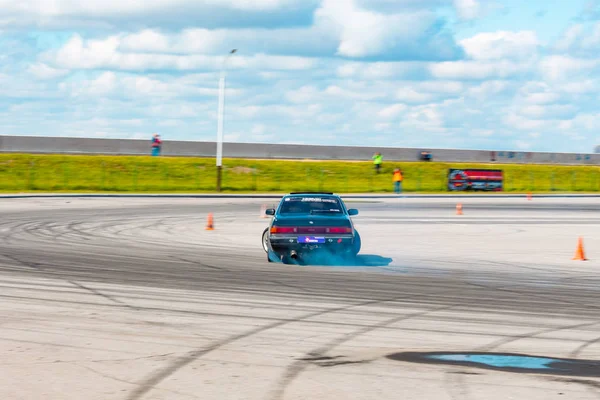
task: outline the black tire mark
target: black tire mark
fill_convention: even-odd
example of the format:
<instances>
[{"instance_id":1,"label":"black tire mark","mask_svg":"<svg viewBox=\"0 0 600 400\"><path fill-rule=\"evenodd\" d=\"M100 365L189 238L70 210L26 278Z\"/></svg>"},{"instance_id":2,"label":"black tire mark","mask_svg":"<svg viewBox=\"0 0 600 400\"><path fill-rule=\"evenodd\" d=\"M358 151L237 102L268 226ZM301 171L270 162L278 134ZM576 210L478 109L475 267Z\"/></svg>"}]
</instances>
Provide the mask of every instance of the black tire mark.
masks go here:
<instances>
[{"instance_id":1,"label":"black tire mark","mask_svg":"<svg viewBox=\"0 0 600 400\"><path fill-rule=\"evenodd\" d=\"M460 370L457 372L464 372L462 373L456 373L457 371L450 372L449 370L444 373L444 385L448 394L452 400L463 400L468 399L471 397L468 389L468 385L466 381L466 374L464 374L465 370Z\"/></svg>"},{"instance_id":2,"label":"black tire mark","mask_svg":"<svg viewBox=\"0 0 600 400\"><path fill-rule=\"evenodd\" d=\"M72 364L85 369L102 377L118 382L127 384L132 386L136 386L136 382L127 381L111 375L104 373L84 364L80 362L72 362ZM160 389L163 391L174 394L188 397L194 399L200 398L195 395L169 389Z\"/></svg>"},{"instance_id":3,"label":"black tire mark","mask_svg":"<svg viewBox=\"0 0 600 400\"><path fill-rule=\"evenodd\" d=\"M408 320L434 312L446 310L456 307L458 304L445 306L391 318L374 325L367 326L344 335L331 341L328 343L307 353L303 358L293 363L287 367L282 378L278 383L277 386L269 398L273 400L280 400L284 395L287 388L315 358L324 357L326 353L330 351L334 348L348 341L365 334L383 327L402 321ZM393 302L393 299L388 302Z\"/></svg>"},{"instance_id":4,"label":"black tire mark","mask_svg":"<svg viewBox=\"0 0 600 400\"><path fill-rule=\"evenodd\" d=\"M188 353L184 356L179 358L164 368L151 375L140 383L139 387L128 396L126 400L138 400L153 389L158 384L182 368L201 357L236 341L247 338L260 333L292 323L299 322L310 318L347 310L354 308L411 298L411 296L400 296L392 299L374 300L352 304L310 313L304 315L290 320L282 320L253 329L230 337L224 340L218 342L206 348L196 350Z\"/></svg>"},{"instance_id":5,"label":"black tire mark","mask_svg":"<svg viewBox=\"0 0 600 400\"><path fill-rule=\"evenodd\" d=\"M574 329L600 324L600 321L596 320L590 322L553 327L537 330L519 335L515 335L503 338L484 346L477 347L474 351L490 351L500 346L520 340L534 337L541 334L555 332L563 330ZM560 302L575 307L598 309L598 306L592 306L550 297L541 295L534 295L513 289L492 286L465 282L467 285L482 288L499 292L507 292L515 294L521 297L532 297L547 300L551 299L555 302ZM450 371L445 371L448 392L453 399L464 399L468 392L466 380L464 375L456 375L450 376ZM453 384L458 387L452 387Z\"/></svg>"},{"instance_id":6,"label":"black tire mark","mask_svg":"<svg viewBox=\"0 0 600 400\"><path fill-rule=\"evenodd\" d=\"M583 323L566 325L538 330L518 335L509 336L499 340L483 346L478 347L475 351L490 351L496 348L506 344L514 342L519 340L532 338L539 335L547 333L557 332L565 330L587 327L600 324L600 321L594 321Z\"/></svg>"},{"instance_id":7,"label":"black tire mark","mask_svg":"<svg viewBox=\"0 0 600 400\"><path fill-rule=\"evenodd\" d=\"M493 343L478 348L479 351L489 351L502 345L523 339L530 338L541 334L590 326L600 324L600 320L577 324L573 324L538 330L524 334L511 336ZM480 284L466 283L470 285L497 291L513 293L525 297L537 298L570 305L570 306L596 310L600 308L599 306L584 304L579 303L562 299L558 299L548 296L525 293L514 289L500 288Z\"/></svg>"},{"instance_id":8,"label":"black tire mark","mask_svg":"<svg viewBox=\"0 0 600 400\"><path fill-rule=\"evenodd\" d=\"M578 358L581 352L586 349L586 348L595 344L600 343L600 337L598 337L591 340L587 341L586 341L570 353L569 352L569 357L572 358Z\"/></svg>"},{"instance_id":9,"label":"black tire mark","mask_svg":"<svg viewBox=\"0 0 600 400\"><path fill-rule=\"evenodd\" d=\"M218 267L213 265L207 264L203 262L195 260L190 260L182 257L176 256L170 256L170 258L179 261L191 264L192 265L197 265L206 268L214 270L230 272L231 273L232 271L226 268L222 267Z\"/></svg>"},{"instance_id":10,"label":"black tire mark","mask_svg":"<svg viewBox=\"0 0 600 400\"><path fill-rule=\"evenodd\" d=\"M130 305L114 297L107 294L103 293L98 290L88 287L82 284L72 280L66 281L79 288L89 292L97 296L101 297L110 301L118 305L134 310L139 310L138 308Z\"/></svg>"}]
</instances>

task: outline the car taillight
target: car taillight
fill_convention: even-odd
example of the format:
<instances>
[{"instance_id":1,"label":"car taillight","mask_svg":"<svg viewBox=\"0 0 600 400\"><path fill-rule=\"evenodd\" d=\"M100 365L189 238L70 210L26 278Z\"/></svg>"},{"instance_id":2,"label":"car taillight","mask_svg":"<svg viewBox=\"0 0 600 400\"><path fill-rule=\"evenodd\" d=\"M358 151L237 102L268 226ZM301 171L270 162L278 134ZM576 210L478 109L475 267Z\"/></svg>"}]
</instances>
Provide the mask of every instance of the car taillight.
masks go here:
<instances>
[{"instance_id":1,"label":"car taillight","mask_svg":"<svg viewBox=\"0 0 600 400\"><path fill-rule=\"evenodd\" d=\"M352 228L348 227L329 227L325 229L327 233L338 234L347 234L352 233Z\"/></svg>"},{"instance_id":2,"label":"car taillight","mask_svg":"<svg viewBox=\"0 0 600 400\"><path fill-rule=\"evenodd\" d=\"M272 226L270 230L271 235L272 234L284 234L297 233L298 231L297 227L286 227L276 226Z\"/></svg>"}]
</instances>

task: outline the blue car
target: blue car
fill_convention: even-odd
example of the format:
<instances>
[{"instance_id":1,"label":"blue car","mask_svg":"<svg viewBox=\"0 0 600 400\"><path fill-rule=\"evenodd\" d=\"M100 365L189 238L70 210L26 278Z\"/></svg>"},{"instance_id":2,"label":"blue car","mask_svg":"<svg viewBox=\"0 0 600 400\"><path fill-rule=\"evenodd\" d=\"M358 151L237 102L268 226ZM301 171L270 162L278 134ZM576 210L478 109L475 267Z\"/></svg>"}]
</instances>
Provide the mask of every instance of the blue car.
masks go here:
<instances>
[{"instance_id":1,"label":"blue car","mask_svg":"<svg viewBox=\"0 0 600 400\"><path fill-rule=\"evenodd\" d=\"M347 208L340 196L329 193L321 193L304 192L284 195L276 209L267 209L266 214L273 217L269 225L263 232L262 243L269 262L280 261L284 263L291 263L304 260L308 256L315 253L328 256L345 257L356 257L361 250L361 239L350 217L358 214L358 210Z\"/></svg>"}]
</instances>

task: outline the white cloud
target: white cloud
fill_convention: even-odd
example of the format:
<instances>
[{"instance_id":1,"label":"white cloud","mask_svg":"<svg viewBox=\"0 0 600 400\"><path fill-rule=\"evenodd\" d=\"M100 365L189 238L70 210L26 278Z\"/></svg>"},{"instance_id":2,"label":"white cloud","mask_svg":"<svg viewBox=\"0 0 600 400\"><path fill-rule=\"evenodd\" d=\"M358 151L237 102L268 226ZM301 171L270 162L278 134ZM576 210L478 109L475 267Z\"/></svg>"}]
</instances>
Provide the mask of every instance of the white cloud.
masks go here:
<instances>
[{"instance_id":1,"label":"white cloud","mask_svg":"<svg viewBox=\"0 0 600 400\"><path fill-rule=\"evenodd\" d=\"M454 5L460 18L466 20L471 20L476 18L480 15L481 9L480 5L478 0L454 0Z\"/></svg>"},{"instance_id":2,"label":"white cloud","mask_svg":"<svg viewBox=\"0 0 600 400\"><path fill-rule=\"evenodd\" d=\"M119 52L121 38L117 36L112 36L104 40L84 40L80 35L76 35L57 51L52 50L42 55L43 59L49 63L53 63L59 67L71 69L100 69L107 68L132 71L141 70L162 70L166 69L183 70L218 70L222 67L223 57L200 55L180 55ZM251 69L298 70L309 69L315 67L319 61L312 58L289 56L276 56L261 54L255 54L251 56L242 56L238 55L231 57L228 63L228 68Z\"/></svg>"},{"instance_id":3,"label":"white cloud","mask_svg":"<svg viewBox=\"0 0 600 400\"><path fill-rule=\"evenodd\" d=\"M416 103L418 104L427 103L433 100L434 96L431 95L431 94L419 92L411 88L400 88L396 93L396 98L401 101L408 103Z\"/></svg>"},{"instance_id":4,"label":"white cloud","mask_svg":"<svg viewBox=\"0 0 600 400\"><path fill-rule=\"evenodd\" d=\"M558 51L567 51L575 45L576 41L580 39L582 34L584 30L584 26L581 24L575 24L567 29L566 31L558 40L554 45L553 48Z\"/></svg>"},{"instance_id":5,"label":"white cloud","mask_svg":"<svg viewBox=\"0 0 600 400\"><path fill-rule=\"evenodd\" d=\"M557 90L565 93L572 94L587 94L596 93L599 88L598 81L594 79L586 79L584 80L568 82L561 83L555 86Z\"/></svg>"},{"instance_id":6,"label":"white cloud","mask_svg":"<svg viewBox=\"0 0 600 400\"><path fill-rule=\"evenodd\" d=\"M456 52L452 42L443 43L443 38L440 34L432 40L432 30L437 22L435 13L425 10L403 10L399 7L396 13L382 13L359 7L354 0L339 1L335 0L323 0L320 7L315 13L315 25L320 26L328 26L336 32L339 38L339 44L337 50L338 55L353 58L369 57L378 55L387 58L396 54L401 57L406 57L406 53L421 57L436 58L452 57Z\"/></svg>"},{"instance_id":7,"label":"white cloud","mask_svg":"<svg viewBox=\"0 0 600 400\"><path fill-rule=\"evenodd\" d=\"M230 50L227 46L239 48L242 54L250 54L264 52L271 54L287 55L288 54L319 56L334 54L339 39L328 26L314 26L299 28L284 28L274 29L254 28L218 29L194 28L185 29L178 33L164 33L158 30L150 29L145 29L138 32L122 36L119 50L124 52L139 53L190 54L211 54L221 56Z\"/></svg>"},{"instance_id":8,"label":"white cloud","mask_svg":"<svg viewBox=\"0 0 600 400\"><path fill-rule=\"evenodd\" d=\"M531 148L531 143L523 140L517 140L514 142L517 149L523 150L527 150Z\"/></svg>"},{"instance_id":9,"label":"white cloud","mask_svg":"<svg viewBox=\"0 0 600 400\"><path fill-rule=\"evenodd\" d=\"M528 82L520 88L517 94L517 100L531 104L546 104L555 103L561 99L561 95L554 90L554 85L551 87L548 83L539 81L531 81L533 82Z\"/></svg>"},{"instance_id":10,"label":"white cloud","mask_svg":"<svg viewBox=\"0 0 600 400\"><path fill-rule=\"evenodd\" d=\"M597 22L589 27L580 23L572 25L567 29L551 48L551 49L557 53L567 54L584 57L594 57L600 46L600 22Z\"/></svg>"},{"instance_id":11,"label":"white cloud","mask_svg":"<svg viewBox=\"0 0 600 400\"><path fill-rule=\"evenodd\" d=\"M387 93L381 91L375 90L354 90L341 87L337 85L331 85L325 89L324 93L335 97L340 98L362 100L373 100L385 97L387 96Z\"/></svg>"},{"instance_id":12,"label":"white cloud","mask_svg":"<svg viewBox=\"0 0 600 400\"><path fill-rule=\"evenodd\" d=\"M406 113L401 121L400 126L407 127L420 131L431 132L444 132L444 116L436 105L426 105L415 107Z\"/></svg>"},{"instance_id":13,"label":"white cloud","mask_svg":"<svg viewBox=\"0 0 600 400\"><path fill-rule=\"evenodd\" d=\"M147 29L137 33L124 36L120 41L120 48L125 51L138 52L167 52L178 51L177 46L172 44L167 36L151 29ZM199 42L191 42L193 47L197 43L205 43L207 40Z\"/></svg>"},{"instance_id":14,"label":"white cloud","mask_svg":"<svg viewBox=\"0 0 600 400\"><path fill-rule=\"evenodd\" d=\"M228 0L142 0L83 0L0 0L0 25L19 26L35 25L53 28L60 28L66 26L114 26L131 24L142 25L164 25L199 23L235 23L236 19L240 22L257 24L264 23L264 13L271 13L275 16L282 17L316 7L316 0Z\"/></svg>"},{"instance_id":15,"label":"white cloud","mask_svg":"<svg viewBox=\"0 0 600 400\"><path fill-rule=\"evenodd\" d=\"M469 131L469 135L475 137L491 137L494 133L495 132L491 129L475 129Z\"/></svg>"},{"instance_id":16,"label":"white cloud","mask_svg":"<svg viewBox=\"0 0 600 400\"><path fill-rule=\"evenodd\" d=\"M398 104L394 104L390 106L384 108L377 114L380 116L387 119L395 118L406 111L409 108L404 104L400 103ZM384 123L383 127L386 127Z\"/></svg>"},{"instance_id":17,"label":"white cloud","mask_svg":"<svg viewBox=\"0 0 600 400\"><path fill-rule=\"evenodd\" d=\"M411 75L420 73L424 68L424 63L420 62L349 62L343 64L338 67L336 72L339 77L344 78L355 78L365 80L373 80L392 79L406 77Z\"/></svg>"},{"instance_id":18,"label":"white cloud","mask_svg":"<svg viewBox=\"0 0 600 400\"><path fill-rule=\"evenodd\" d=\"M510 88L510 84L506 81L498 80L488 80L468 89L467 93L468 95L478 99L485 99L497 96L505 92Z\"/></svg>"},{"instance_id":19,"label":"white cloud","mask_svg":"<svg viewBox=\"0 0 600 400\"><path fill-rule=\"evenodd\" d=\"M541 44L538 39L536 32L532 31L511 32L509 31L497 31L493 32L480 33L459 42L464 48L467 54L472 58L478 60L495 60L518 59L529 58L536 53Z\"/></svg>"},{"instance_id":20,"label":"white cloud","mask_svg":"<svg viewBox=\"0 0 600 400\"><path fill-rule=\"evenodd\" d=\"M517 112L521 115L529 118L538 119L556 119L573 118L577 112L578 108L570 104L564 105L557 104L553 105L529 105L524 107L520 107Z\"/></svg>"},{"instance_id":21,"label":"white cloud","mask_svg":"<svg viewBox=\"0 0 600 400\"><path fill-rule=\"evenodd\" d=\"M36 78L42 80L52 80L58 78L63 77L69 74L69 70L59 69L53 68L43 63L35 63L28 67L27 71Z\"/></svg>"},{"instance_id":22,"label":"white cloud","mask_svg":"<svg viewBox=\"0 0 600 400\"><path fill-rule=\"evenodd\" d=\"M113 72L105 72L96 78L91 80L80 82L64 82L59 85L59 88L71 96L75 97L84 96L97 96L111 94L117 87L117 75Z\"/></svg>"},{"instance_id":23,"label":"white cloud","mask_svg":"<svg viewBox=\"0 0 600 400\"><path fill-rule=\"evenodd\" d=\"M505 60L492 62L490 61L462 61L450 62L430 63L429 68L430 72L435 78L444 79L481 80L493 78L507 78L530 70L531 66L526 63L518 63Z\"/></svg>"},{"instance_id":24,"label":"white cloud","mask_svg":"<svg viewBox=\"0 0 600 400\"><path fill-rule=\"evenodd\" d=\"M539 67L540 71L545 78L551 80L558 80L572 78L574 74L582 73L586 74L595 68L600 64L600 59L593 59L595 60L575 58L569 56L555 55L553 56L549 56L540 61Z\"/></svg>"},{"instance_id":25,"label":"white cloud","mask_svg":"<svg viewBox=\"0 0 600 400\"><path fill-rule=\"evenodd\" d=\"M465 83L458 81L424 81L418 83L417 87L422 90L432 93L449 94L459 94L464 91L465 87Z\"/></svg>"},{"instance_id":26,"label":"white cloud","mask_svg":"<svg viewBox=\"0 0 600 400\"><path fill-rule=\"evenodd\" d=\"M65 0L7 2L0 0L0 26L9 25L0 42L0 131L74 135L103 135L109 137L147 137L156 128L168 139L215 139L218 72L230 47L240 49L229 61L226 134L235 139L282 142L291 137L297 143L333 144L340 141L360 145L398 144L419 147L484 147L527 146L531 149L580 149L595 138L600 128L597 100L600 66L600 24L574 26L552 47L543 42L549 35L532 23L529 31L514 30L503 17L495 20L498 31L481 32L490 24L469 22L485 15L498 1L412 0L261 0L261 4L240 0L109 1L104 2ZM46 27L61 27L75 35L63 43L64 33L50 33ZM451 19L453 6L462 20L450 25ZM454 35L472 32L457 45ZM578 144L571 137L585 140Z\"/></svg>"},{"instance_id":27,"label":"white cloud","mask_svg":"<svg viewBox=\"0 0 600 400\"><path fill-rule=\"evenodd\" d=\"M285 95L287 100L293 103L306 103L313 102L319 95L319 91L315 86L306 85L308 86L303 86L299 89L290 91Z\"/></svg>"},{"instance_id":28,"label":"white cloud","mask_svg":"<svg viewBox=\"0 0 600 400\"><path fill-rule=\"evenodd\" d=\"M414 34L407 29L409 25L406 15L385 15L362 9L357 8L352 0L342 2L334 0L324 0L321 7L315 14L317 19L326 21L338 29L341 40L338 49L340 55L352 57L362 57L380 54L390 45L392 40L404 35L413 36Z\"/></svg>"},{"instance_id":29,"label":"white cloud","mask_svg":"<svg viewBox=\"0 0 600 400\"><path fill-rule=\"evenodd\" d=\"M185 96L208 97L215 97L219 94L216 85L212 87L205 87L189 84L186 78L175 78L171 77L153 78L147 76L127 75L121 75L114 72L104 72L95 78L87 80L66 81L61 83L59 87L63 92L73 97L77 97L86 96L90 97L103 96L108 96L129 98L133 97L170 98L175 98ZM227 96L238 96L242 94L244 90L233 88L227 88L226 91Z\"/></svg>"},{"instance_id":30,"label":"white cloud","mask_svg":"<svg viewBox=\"0 0 600 400\"><path fill-rule=\"evenodd\" d=\"M530 119L519 115L513 112L509 114L504 118L504 123L510 127L515 128L521 130L540 130L548 126L549 126L549 121L545 120Z\"/></svg>"},{"instance_id":31,"label":"white cloud","mask_svg":"<svg viewBox=\"0 0 600 400\"><path fill-rule=\"evenodd\" d=\"M307 104L305 105L298 105L294 106L284 105L257 106L239 107L230 107L231 113L239 115L248 118L273 118L277 117L292 118L304 120L316 117L318 115L322 112L323 108L320 104Z\"/></svg>"},{"instance_id":32,"label":"white cloud","mask_svg":"<svg viewBox=\"0 0 600 400\"><path fill-rule=\"evenodd\" d=\"M389 123L376 123L374 127L374 129L381 132L382 131L386 131L390 129L392 125Z\"/></svg>"},{"instance_id":33,"label":"white cloud","mask_svg":"<svg viewBox=\"0 0 600 400\"><path fill-rule=\"evenodd\" d=\"M64 15L80 15L84 16L140 13L144 11L152 10L159 11L176 7L186 7L199 4L194 0L131 0L127 1L117 0L87 0L83 2L78 0L21 0L17 2L10 0L0 0L0 8L6 13L27 12L52 17ZM257 9L264 11L287 7L298 2L293 0L254 0L250 3L246 0L203 0L201 5L208 6L215 5L248 11Z\"/></svg>"}]
</instances>

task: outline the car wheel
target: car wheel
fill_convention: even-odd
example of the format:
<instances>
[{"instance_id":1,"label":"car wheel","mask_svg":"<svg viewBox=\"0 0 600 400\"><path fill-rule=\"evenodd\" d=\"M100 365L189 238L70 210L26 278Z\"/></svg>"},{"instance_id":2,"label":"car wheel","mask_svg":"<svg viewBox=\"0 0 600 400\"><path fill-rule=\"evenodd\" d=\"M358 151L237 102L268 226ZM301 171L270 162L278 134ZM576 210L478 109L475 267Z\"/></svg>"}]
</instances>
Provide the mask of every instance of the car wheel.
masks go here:
<instances>
[{"instance_id":1,"label":"car wheel","mask_svg":"<svg viewBox=\"0 0 600 400\"><path fill-rule=\"evenodd\" d=\"M360 252L362 243L361 242L361 238L359 233L357 232L359 231L355 231L355 238L352 251L355 256Z\"/></svg>"},{"instance_id":2,"label":"car wheel","mask_svg":"<svg viewBox=\"0 0 600 400\"><path fill-rule=\"evenodd\" d=\"M262 238L262 245L264 250L267 254L269 253L268 234L269 228L267 228L263 231Z\"/></svg>"}]
</instances>

